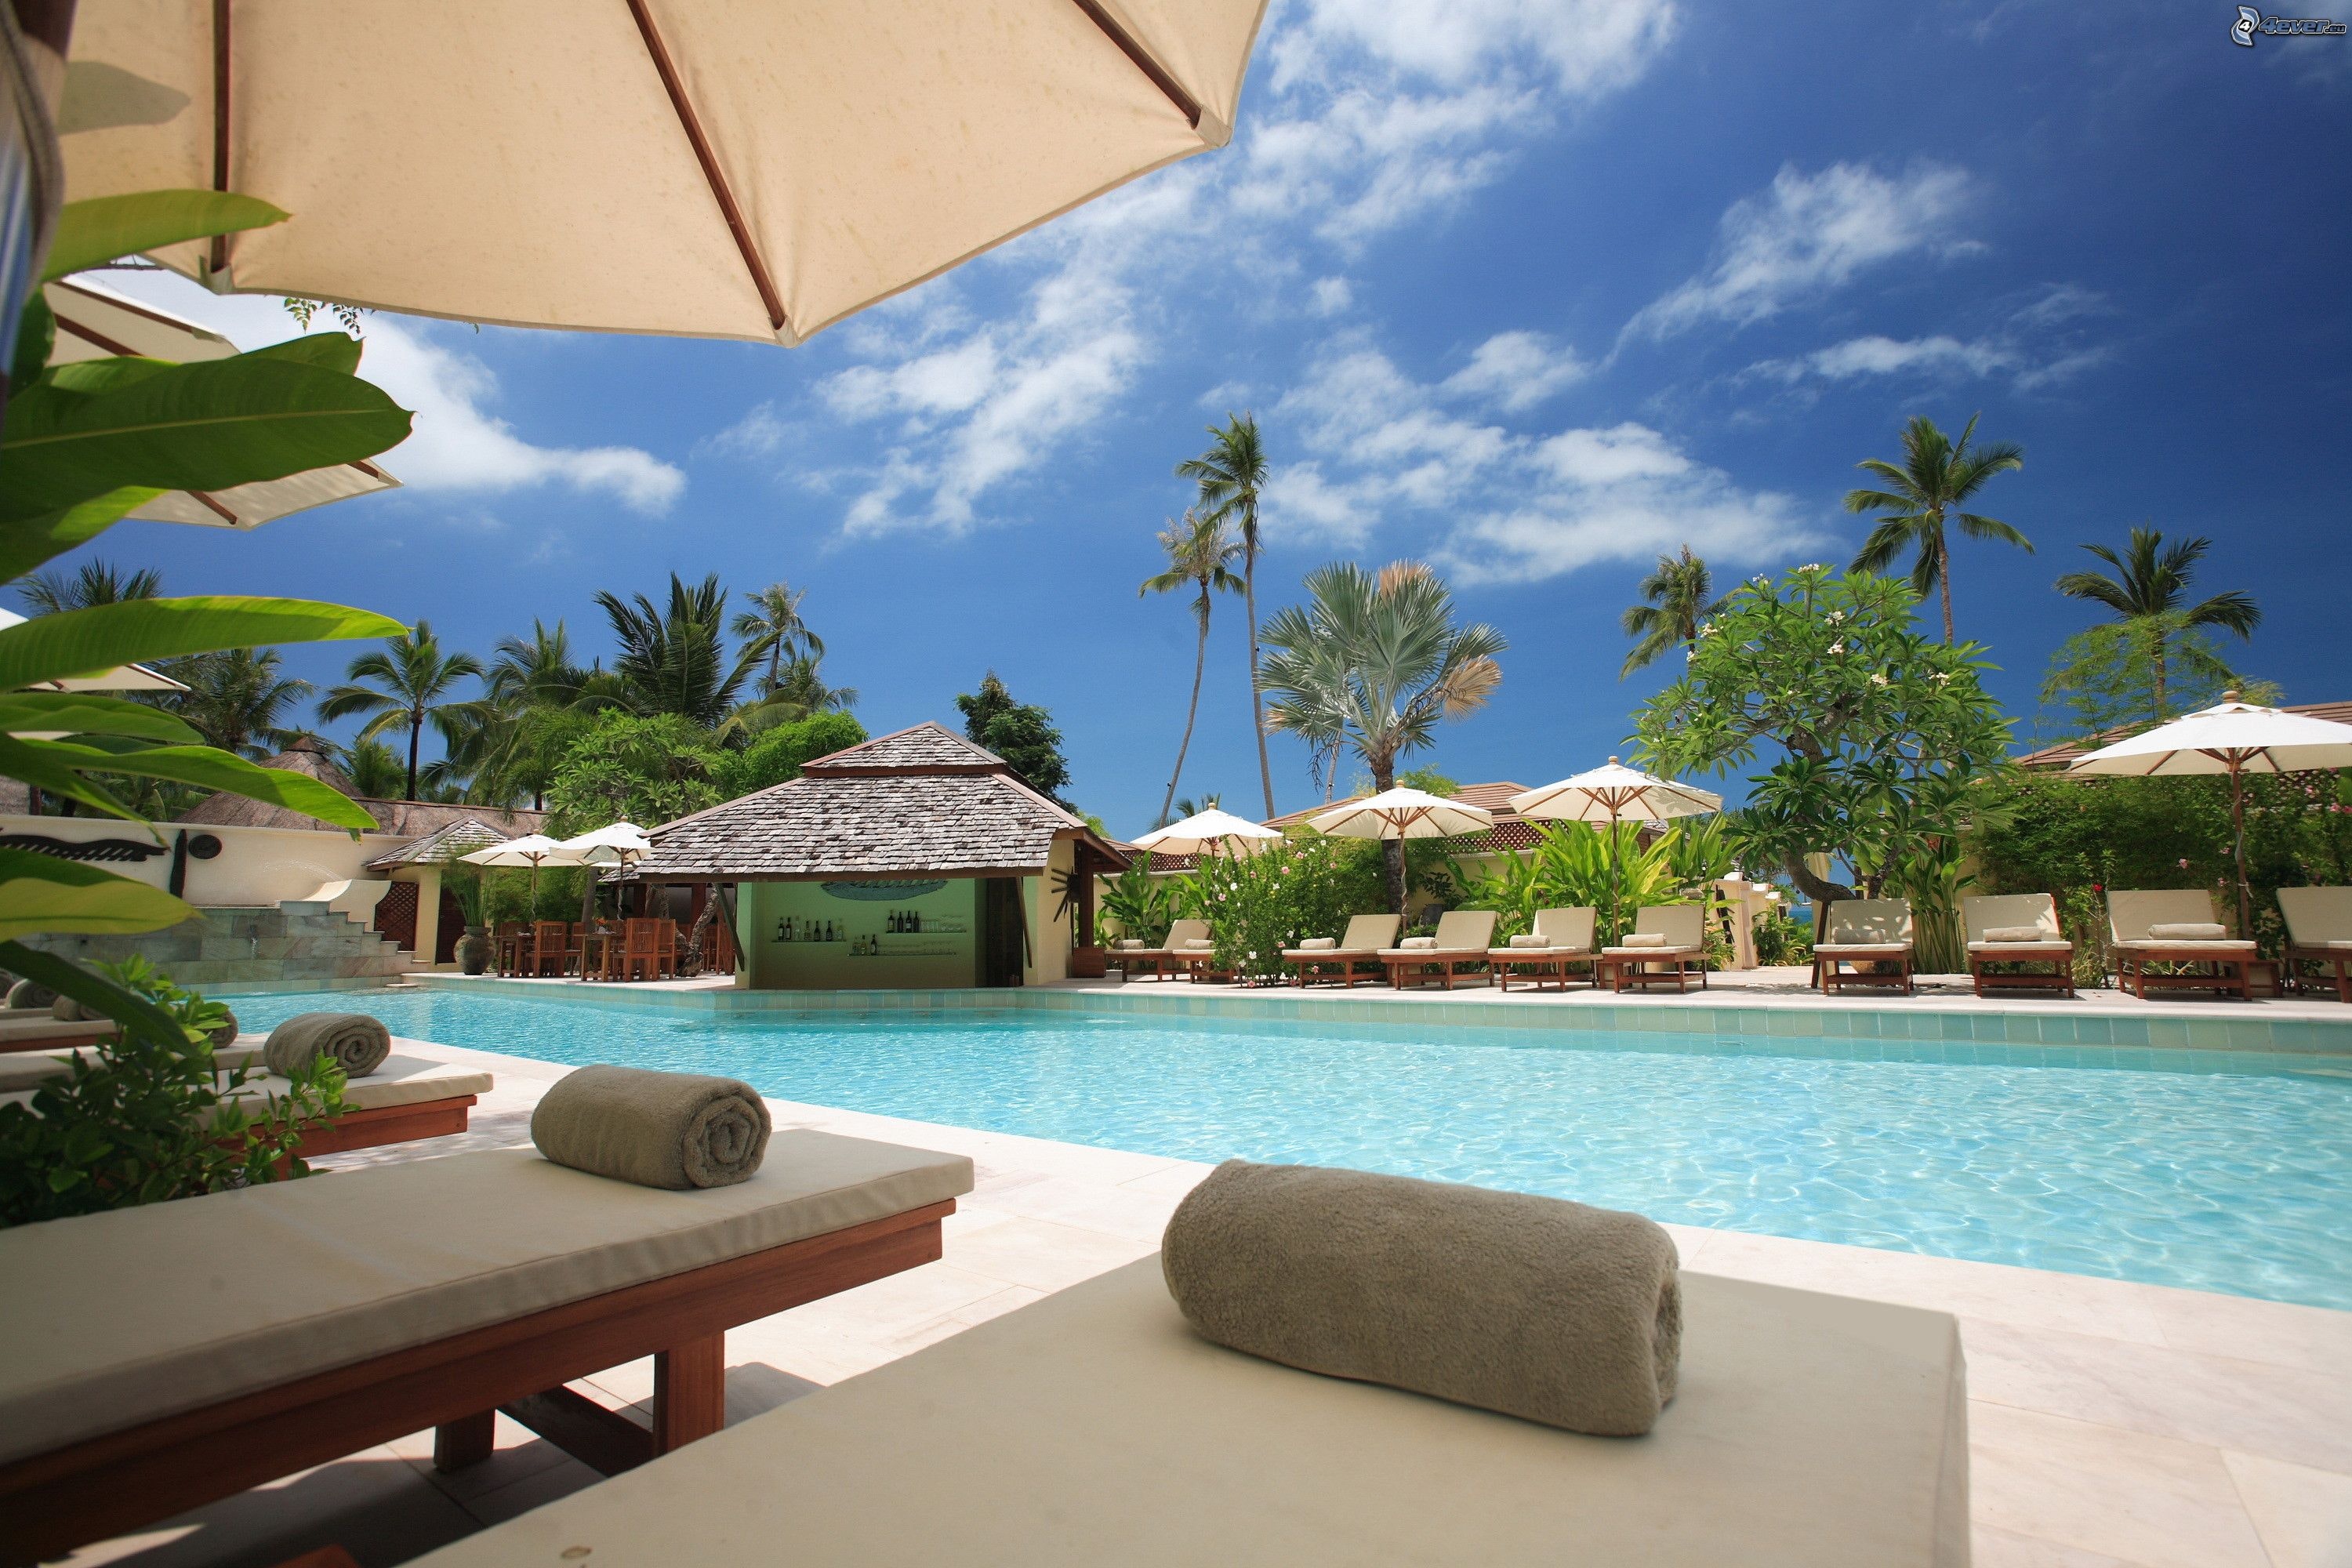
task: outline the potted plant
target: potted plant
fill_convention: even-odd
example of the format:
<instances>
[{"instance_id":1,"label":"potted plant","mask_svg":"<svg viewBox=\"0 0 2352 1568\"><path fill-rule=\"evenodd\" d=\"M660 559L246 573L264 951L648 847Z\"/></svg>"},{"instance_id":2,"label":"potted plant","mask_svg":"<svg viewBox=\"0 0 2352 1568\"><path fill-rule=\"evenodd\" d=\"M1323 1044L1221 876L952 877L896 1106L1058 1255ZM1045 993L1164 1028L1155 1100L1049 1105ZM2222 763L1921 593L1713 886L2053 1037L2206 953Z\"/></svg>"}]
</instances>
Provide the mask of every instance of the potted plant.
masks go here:
<instances>
[{"instance_id":1,"label":"potted plant","mask_svg":"<svg viewBox=\"0 0 2352 1568\"><path fill-rule=\"evenodd\" d=\"M443 881L459 907L465 921L465 931L454 947L454 955L463 974L480 975L488 970L493 950L484 921L483 873L479 868L453 860L444 866Z\"/></svg>"}]
</instances>

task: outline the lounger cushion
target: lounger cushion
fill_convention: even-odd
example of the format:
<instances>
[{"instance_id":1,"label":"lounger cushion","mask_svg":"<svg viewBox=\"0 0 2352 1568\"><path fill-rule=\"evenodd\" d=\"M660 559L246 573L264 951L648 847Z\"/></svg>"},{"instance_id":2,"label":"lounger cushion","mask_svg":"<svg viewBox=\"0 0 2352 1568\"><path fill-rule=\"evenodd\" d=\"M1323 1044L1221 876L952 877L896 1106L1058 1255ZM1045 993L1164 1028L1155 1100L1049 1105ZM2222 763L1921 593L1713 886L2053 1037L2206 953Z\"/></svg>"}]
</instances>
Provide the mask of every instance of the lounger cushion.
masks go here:
<instances>
[{"instance_id":1,"label":"lounger cushion","mask_svg":"<svg viewBox=\"0 0 2352 1568\"><path fill-rule=\"evenodd\" d=\"M1307 938L1300 942L1298 951L1310 952L1328 952L1336 950L1339 944L1336 938Z\"/></svg>"},{"instance_id":2,"label":"lounger cushion","mask_svg":"<svg viewBox=\"0 0 2352 1568\"><path fill-rule=\"evenodd\" d=\"M0 1051L39 1047L43 1043L53 1041L70 1043L114 1035L118 1027L110 1021L64 1021L54 1018L47 1011L12 1010L0 1013Z\"/></svg>"},{"instance_id":3,"label":"lounger cushion","mask_svg":"<svg viewBox=\"0 0 2352 1568\"><path fill-rule=\"evenodd\" d=\"M2147 939L2111 942L2111 947L2117 950L2158 953L2184 951L2210 951L2220 953L2253 952L2257 944L2251 940L2227 939L2167 940Z\"/></svg>"},{"instance_id":4,"label":"lounger cushion","mask_svg":"<svg viewBox=\"0 0 2352 1568\"><path fill-rule=\"evenodd\" d=\"M1997 950L2002 952L2028 952L2054 955L2070 953L2074 950L2072 942L2045 938L2027 941L1992 940L1970 942L1966 945L1971 953Z\"/></svg>"},{"instance_id":5,"label":"lounger cushion","mask_svg":"<svg viewBox=\"0 0 2352 1568\"><path fill-rule=\"evenodd\" d=\"M1404 938L1399 944L1401 949L1409 950L1433 950L1437 944L1434 936L1423 935Z\"/></svg>"},{"instance_id":6,"label":"lounger cushion","mask_svg":"<svg viewBox=\"0 0 2352 1568\"><path fill-rule=\"evenodd\" d=\"M2158 942L2168 941L2209 941L2224 939L2228 934L2227 928L2217 922L2184 921L2154 923L2147 928L2147 940Z\"/></svg>"},{"instance_id":7,"label":"lounger cushion","mask_svg":"<svg viewBox=\"0 0 2352 1568\"><path fill-rule=\"evenodd\" d=\"M1813 951L1818 954L1849 957L1900 958L1913 952L1911 943L1860 942L1822 942L1816 944Z\"/></svg>"},{"instance_id":8,"label":"lounger cushion","mask_svg":"<svg viewBox=\"0 0 2352 1568\"><path fill-rule=\"evenodd\" d=\"M1550 938L1545 935L1530 933L1512 936L1509 940L1509 947L1516 949L1545 949L1551 946Z\"/></svg>"},{"instance_id":9,"label":"lounger cushion","mask_svg":"<svg viewBox=\"0 0 2352 1568\"><path fill-rule=\"evenodd\" d=\"M32 1051L0 1054L0 1092L28 1091L37 1088L45 1079L66 1074L75 1057L95 1058L100 1053L98 1046L79 1046L44 1051ZM259 1055L258 1045L215 1047L214 1060L223 1068L256 1063Z\"/></svg>"},{"instance_id":10,"label":"lounger cushion","mask_svg":"<svg viewBox=\"0 0 2352 1568\"><path fill-rule=\"evenodd\" d=\"M0 1358L0 1462L555 1306L939 1202L971 1191L969 1158L803 1130L776 1131L760 1173L740 1184L678 1193L641 1187L558 1166L528 1149L464 1152L0 1231L0 1321L9 1324L9 1355Z\"/></svg>"},{"instance_id":11,"label":"lounger cushion","mask_svg":"<svg viewBox=\"0 0 2352 1568\"><path fill-rule=\"evenodd\" d=\"M1657 960L1685 958L1701 954L1704 949L1696 946L1682 947L1633 947L1612 946L1602 949L1603 955L1648 960Z\"/></svg>"},{"instance_id":12,"label":"lounger cushion","mask_svg":"<svg viewBox=\"0 0 2352 1568\"><path fill-rule=\"evenodd\" d=\"M342 1100L351 1110L374 1110L488 1093L495 1088L494 1075L477 1069L395 1054L387 1058L373 1075L346 1081ZM284 1096L291 1087L288 1079L257 1072L247 1078L234 1098L255 1101L269 1095Z\"/></svg>"},{"instance_id":13,"label":"lounger cushion","mask_svg":"<svg viewBox=\"0 0 2352 1568\"><path fill-rule=\"evenodd\" d=\"M1958 1568L1969 1560L1965 1388L1957 1326L1948 1315L1686 1273L1680 1393L1647 1436L1589 1437L1384 1387L1306 1373L1213 1345L1185 1327L1150 1258L1052 1296L421 1559L415 1568L511 1568L584 1547L586 1563L717 1563L824 1568L903 1563L1265 1567L1349 1563L1634 1564L1660 1568Z\"/></svg>"},{"instance_id":14,"label":"lounger cushion","mask_svg":"<svg viewBox=\"0 0 2352 1568\"><path fill-rule=\"evenodd\" d=\"M1987 943L2015 942L2037 942L2057 939L2054 934L2038 924L1987 928L1980 940Z\"/></svg>"}]
</instances>

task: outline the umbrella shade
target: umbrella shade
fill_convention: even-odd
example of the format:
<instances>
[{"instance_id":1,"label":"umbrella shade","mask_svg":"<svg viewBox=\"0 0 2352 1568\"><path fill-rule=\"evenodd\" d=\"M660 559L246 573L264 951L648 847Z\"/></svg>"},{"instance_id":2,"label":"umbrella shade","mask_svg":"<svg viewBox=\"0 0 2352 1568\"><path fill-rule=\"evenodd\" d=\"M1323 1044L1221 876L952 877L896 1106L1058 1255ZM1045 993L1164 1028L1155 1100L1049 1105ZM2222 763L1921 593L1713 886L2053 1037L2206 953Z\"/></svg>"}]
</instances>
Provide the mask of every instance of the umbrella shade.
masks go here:
<instances>
[{"instance_id":1,"label":"umbrella shade","mask_svg":"<svg viewBox=\"0 0 2352 1568\"><path fill-rule=\"evenodd\" d=\"M142 665L132 664L85 676L70 677L37 683L37 689L70 691L188 691L187 686ZM0 608L0 629L24 623L26 616Z\"/></svg>"},{"instance_id":2,"label":"umbrella shade","mask_svg":"<svg viewBox=\"0 0 2352 1568\"><path fill-rule=\"evenodd\" d=\"M529 868L535 869L542 864L571 865L583 863L563 843L543 835L530 834L499 843L461 857L463 861L486 867Z\"/></svg>"},{"instance_id":3,"label":"umbrella shade","mask_svg":"<svg viewBox=\"0 0 2352 1568\"><path fill-rule=\"evenodd\" d=\"M159 260L224 290L287 293L499 324L794 342L1152 169L1227 142L1265 0L483 0L459 6L351 3L153 5L93 0L76 19L63 122L68 185L79 198L170 188L227 189L268 200L294 216L280 226L158 251Z\"/></svg>"},{"instance_id":4,"label":"umbrella shade","mask_svg":"<svg viewBox=\"0 0 2352 1568\"><path fill-rule=\"evenodd\" d=\"M118 355L136 355L184 363L228 357L239 351L227 338L192 322L81 279L46 284L44 296L57 320L57 335L48 363L58 364ZM357 495L397 487L398 481L378 466L362 460L213 492L172 491L130 512L136 519L248 530L300 510Z\"/></svg>"},{"instance_id":5,"label":"umbrella shade","mask_svg":"<svg viewBox=\"0 0 2352 1568\"><path fill-rule=\"evenodd\" d=\"M2074 773L2145 776L2228 773L2241 772L2271 773L2352 767L2352 726L2239 701L2232 692L2221 703L2083 755L2067 770Z\"/></svg>"},{"instance_id":6,"label":"umbrella shade","mask_svg":"<svg viewBox=\"0 0 2352 1568\"><path fill-rule=\"evenodd\" d=\"M1605 765L1511 797L1510 808L1523 817L1601 823L1632 820L1654 822L1680 816L1714 814L1723 808L1720 795L1625 767L1612 756Z\"/></svg>"},{"instance_id":7,"label":"umbrella shade","mask_svg":"<svg viewBox=\"0 0 2352 1568\"><path fill-rule=\"evenodd\" d=\"M1309 825L1324 834L1344 837L1391 839L1454 837L1486 830L1493 826L1492 813L1414 789L1399 787L1357 801L1345 803L1311 819Z\"/></svg>"},{"instance_id":8,"label":"umbrella shade","mask_svg":"<svg viewBox=\"0 0 2352 1568\"><path fill-rule=\"evenodd\" d=\"M1146 834L1133 841L1137 848L1167 855L1196 855L1213 851L1222 845L1243 847L1282 838L1281 832L1220 809L1209 809Z\"/></svg>"},{"instance_id":9,"label":"umbrella shade","mask_svg":"<svg viewBox=\"0 0 2352 1568\"><path fill-rule=\"evenodd\" d=\"M633 864L651 852L652 845L648 837L636 826L623 820L563 841L560 847L575 857L577 863L604 867Z\"/></svg>"}]
</instances>

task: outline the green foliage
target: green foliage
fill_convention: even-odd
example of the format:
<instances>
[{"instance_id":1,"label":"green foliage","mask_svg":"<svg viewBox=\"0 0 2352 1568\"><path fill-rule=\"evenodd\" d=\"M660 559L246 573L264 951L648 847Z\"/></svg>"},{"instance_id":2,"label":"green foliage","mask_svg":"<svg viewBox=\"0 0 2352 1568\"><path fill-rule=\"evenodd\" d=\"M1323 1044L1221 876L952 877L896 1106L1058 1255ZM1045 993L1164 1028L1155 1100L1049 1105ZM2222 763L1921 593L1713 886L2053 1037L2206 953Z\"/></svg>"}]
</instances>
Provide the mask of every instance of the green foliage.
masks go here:
<instances>
[{"instance_id":1,"label":"green foliage","mask_svg":"<svg viewBox=\"0 0 2352 1568\"><path fill-rule=\"evenodd\" d=\"M125 1026L120 1038L75 1058L67 1075L44 1080L27 1103L0 1104L0 1227L131 1206L274 1180L282 1161L293 1176L308 1173L295 1154L300 1125L341 1113L343 1075L333 1059L322 1058L256 1112L228 1097L249 1079L249 1068L216 1069L210 1033L228 1023L227 1009L173 984L161 971L137 958L106 968L106 982L142 1004L142 1016Z\"/></svg>"},{"instance_id":2,"label":"green foliage","mask_svg":"<svg viewBox=\"0 0 2352 1568\"><path fill-rule=\"evenodd\" d=\"M756 638L730 661L723 647L728 595L714 573L691 588L672 573L667 605L658 605L641 593L630 603L607 591L595 595L622 649L614 666L628 693L631 705L641 712L680 716L707 731L719 726L768 647Z\"/></svg>"},{"instance_id":3,"label":"green foliage","mask_svg":"<svg viewBox=\"0 0 2352 1568\"><path fill-rule=\"evenodd\" d=\"M1641 907L1690 902L1675 864L1681 830L1671 826L1646 847L1642 847L1640 825L1629 823L1598 826L1579 822L1545 823L1536 847L1498 857L1492 871L1479 872L1457 867L1461 908L1496 910L1496 942L1532 931L1534 913L1542 909L1591 907L1596 910L1596 936L1604 946L1631 930Z\"/></svg>"},{"instance_id":4,"label":"green foliage","mask_svg":"<svg viewBox=\"0 0 2352 1568\"><path fill-rule=\"evenodd\" d=\"M2022 450L2013 443L1972 444L1978 417L1973 415L1956 443L1924 415L1909 420L1902 436L1905 457L1899 464L1872 458L1856 465L1885 488L1852 489L1844 500L1849 512L1881 516L1852 564L1854 572L1883 573L1907 549L1914 556L1909 584L1922 600L1932 588L1940 594L1945 644L1954 644L1948 521L1971 538L1999 540L2032 552L2032 542L2011 524L1961 510L1994 475L2022 468Z\"/></svg>"},{"instance_id":5,"label":"green foliage","mask_svg":"<svg viewBox=\"0 0 2352 1568\"><path fill-rule=\"evenodd\" d=\"M2202 630L2216 627L2247 639L2261 623L2261 611L2249 594L2231 590L2191 605L2187 598L2197 564L2210 548L2210 540L2193 536L2165 546L2160 530L2135 526L2124 552L2096 543L2083 548L2113 569L2113 575L2092 571L2065 574L2054 584L2063 595L2105 606L2118 617L2117 622L2070 641L2054 662L2042 699L2051 702L2053 684L2061 695L2093 701L2088 734L2131 719L2156 722L2210 703L2225 686L2237 683ZM2170 689L2177 673L2202 694ZM2137 700L2120 713L2109 711L2127 698Z\"/></svg>"},{"instance_id":6,"label":"green foliage","mask_svg":"<svg viewBox=\"0 0 2352 1568\"><path fill-rule=\"evenodd\" d=\"M646 716L616 711L600 715L587 733L567 749L548 797L552 819L549 832L561 836L583 832L623 819L651 826L701 810L725 798L715 780L723 758L704 730L681 714L663 713Z\"/></svg>"},{"instance_id":7,"label":"green foliage","mask_svg":"<svg viewBox=\"0 0 2352 1568\"><path fill-rule=\"evenodd\" d=\"M1112 929L1099 934L1102 940L1139 939L1155 946L1164 942L1177 914L1181 889L1177 879L1153 876L1148 868L1148 857L1139 856L1121 875L1106 882L1098 912L1101 921Z\"/></svg>"},{"instance_id":8,"label":"green foliage","mask_svg":"<svg viewBox=\"0 0 2352 1568\"><path fill-rule=\"evenodd\" d=\"M1362 901L1366 881L1360 869L1366 841L1337 839L1307 832L1276 842L1249 854L1206 856L1192 877L1191 900L1211 925L1217 965L1248 980L1276 980L1285 974L1280 953L1307 937L1338 936L1351 915L1371 910Z\"/></svg>"},{"instance_id":9,"label":"green foliage","mask_svg":"<svg viewBox=\"0 0 2352 1568\"><path fill-rule=\"evenodd\" d=\"M1685 544L1677 556L1659 556L1656 569L1639 583L1637 590L1644 602L1624 610L1620 620L1624 633L1636 641L1621 668L1620 679L1654 662L1671 648L1687 646L1696 637L1698 624L1719 610L1722 602L1713 595L1712 575L1707 564Z\"/></svg>"},{"instance_id":10,"label":"green foliage","mask_svg":"<svg viewBox=\"0 0 2352 1568\"><path fill-rule=\"evenodd\" d=\"M850 714L840 712L823 712L767 729L741 751L724 754L714 766L712 779L725 799L733 799L797 777L807 762L857 744L868 738L862 725Z\"/></svg>"},{"instance_id":11,"label":"green foliage","mask_svg":"<svg viewBox=\"0 0 2352 1568\"><path fill-rule=\"evenodd\" d=\"M445 651L427 622L420 619L413 629L402 628L387 638L385 647L361 653L347 667L348 682L332 688L320 704L320 716L329 720L367 715L359 738L364 742L405 729L408 747L403 798L417 798L421 732L429 722L447 740L458 739L466 728L467 706L452 698L458 681L484 675L480 662L470 653Z\"/></svg>"},{"instance_id":12,"label":"green foliage","mask_svg":"<svg viewBox=\"0 0 2352 1568\"><path fill-rule=\"evenodd\" d=\"M234 193L177 188L70 202L62 209L41 278L46 283L116 259L185 241L272 226L286 220L290 215L267 202Z\"/></svg>"},{"instance_id":13,"label":"green foliage","mask_svg":"<svg viewBox=\"0 0 2352 1568\"><path fill-rule=\"evenodd\" d=\"M482 878L481 919L478 923L497 926L520 921L580 920L585 871L579 868L541 868L535 883L528 869L493 868Z\"/></svg>"},{"instance_id":14,"label":"green foliage","mask_svg":"<svg viewBox=\"0 0 2352 1568\"><path fill-rule=\"evenodd\" d=\"M2069 637L2053 655L2038 697L2045 710L2057 710L2048 728L2055 738L2075 739L2101 735L2118 727L2150 725L2217 702L2225 689L2239 689L2248 701L2267 705L2277 701L2280 689L2268 682L2248 681L2221 655L2214 637L2189 624L2184 612L2164 613L2100 625Z\"/></svg>"},{"instance_id":15,"label":"green foliage","mask_svg":"<svg viewBox=\"0 0 2352 1568\"><path fill-rule=\"evenodd\" d=\"M988 670L977 692L959 695L955 702L966 720L967 738L1003 759L1024 784L1066 807L1068 804L1062 794L1070 782L1069 769L1061 749L1062 736L1045 707L1017 703L993 670Z\"/></svg>"},{"instance_id":16,"label":"green foliage","mask_svg":"<svg viewBox=\"0 0 2352 1568\"><path fill-rule=\"evenodd\" d=\"M1939 644L1917 633L1913 592L1893 579L1807 565L1774 583L1759 578L1731 594L1722 613L1703 626L1684 678L1646 703L1635 718L1643 761L1662 773L1724 773L1770 756L1766 772L1748 774L1749 804L1729 828L1732 848L1751 864L1774 864L1812 899L1878 893L1913 855L1946 840L1975 805L1978 781L2004 767L2009 727L1980 682L1978 647ZM1817 854L1845 863L1854 888L1815 875L1805 858Z\"/></svg>"},{"instance_id":17,"label":"green foliage","mask_svg":"<svg viewBox=\"0 0 2352 1568\"><path fill-rule=\"evenodd\" d=\"M1811 959L1813 942L1811 922L1797 918L1785 901L1774 903L1757 918L1752 929L1757 960L1759 965L1809 964Z\"/></svg>"}]
</instances>

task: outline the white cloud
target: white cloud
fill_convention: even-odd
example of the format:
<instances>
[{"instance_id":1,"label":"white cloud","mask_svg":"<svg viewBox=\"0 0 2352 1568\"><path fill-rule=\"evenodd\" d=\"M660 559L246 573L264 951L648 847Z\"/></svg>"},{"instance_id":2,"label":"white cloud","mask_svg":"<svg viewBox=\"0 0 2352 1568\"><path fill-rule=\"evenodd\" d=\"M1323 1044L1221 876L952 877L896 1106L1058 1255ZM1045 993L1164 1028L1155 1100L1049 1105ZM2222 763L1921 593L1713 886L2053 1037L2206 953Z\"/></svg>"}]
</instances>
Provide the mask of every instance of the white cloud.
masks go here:
<instances>
[{"instance_id":1,"label":"white cloud","mask_svg":"<svg viewBox=\"0 0 2352 1568\"><path fill-rule=\"evenodd\" d=\"M546 485L609 494L640 513L661 513L674 504L687 485L682 470L636 447L547 447L526 441L488 409L499 395L498 378L481 358L445 346L422 321L380 314L365 316L362 375L415 414L412 436L381 459L404 485L417 491L499 492ZM273 297L218 296L166 271L103 274L101 284L216 330L247 349L299 335L299 327Z\"/></svg>"},{"instance_id":2,"label":"white cloud","mask_svg":"<svg viewBox=\"0 0 2352 1568\"><path fill-rule=\"evenodd\" d=\"M1561 389L1589 375L1591 368L1568 344L1556 344L1544 334L1525 330L1497 333L1479 345L1468 364L1442 383L1442 390L1452 395L1491 403L1507 412L1521 412L1538 405Z\"/></svg>"},{"instance_id":3,"label":"white cloud","mask_svg":"<svg viewBox=\"0 0 2352 1568\"><path fill-rule=\"evenodd\" d=\"M1933 378L2009 376L2021 390L2031 391L2056 384L2105 361L2109 352L2104 345L2087 344L2065 323L2105 312L2103 297L2074 285L2055 285L2014 312L1997 329L1969 340L1944 333L1904 340L1875 334L1854 337L1801 356L1758 362L1742 374L1795 384L1809 380L1839 382L1904 374Z\"/></svg>"},{"instance_id":4,"label":"white cloud","mask_svg":"<svg viewBox=\"0 0 2352 1568\"><path fill-rule=\"evenodd\" d=\"M1721 470L1696 460L1658 430L1633 422L1526 436L1447 413L1441 405L1453 382L1422 384L1359 337L1334 344L1273 413L1308 459L1278 469L1261 506L1269 531L1281 542L1326 542L1359 549L1384 526L1421 529L1423 537L1404 547L1432 555L1465 582L1537 581L1603 561L1643 561L1686 542L1727 566L1770 560L1814 538L1813 528L1790 496L1743 489Z\"/></svg>"},{"instance_id":5,"label":"white cloud","mask_svg":"<svg viewBox=\"0 0 2352 1568\"><path fill-rule=\"evenodd\" d=\"M1345 311L1353 302L1352 286L1347 277L1332 276L1318 279L1311 285L1310 293L1313 311L1319 316L1328 317Z\"/></svg>"},{"instance_id":6,"label":"white cloud","mask_svg":"<svg viewBox=\"0 0 2352 1568\"><path fill-rule=\"evenodd\" d=\"M792 429L788 423L780 414L774 400L759 403L734 424L698 443L696 453L729 457L748 458L771 456L782 447Z\"/></svg>"},{"instance_id":7,"label":"white cloud","mask_svg":"<svg viewBox=\"0 0 2352 1568\"><path fill-rule=\"evenodd\" d=\"M1920 163L1892 178L1863 165L1839 163L1811 175L1785 165L1766 191L1734 203L1720 221L1718 240L1710 267L1643 308L1628 324L1624 335L1663 338L1712 320L1746 326L1843 284L1866 267L1921 250L1949 251L1961 244L1952 228L1971 198L1971 181L1964 172L1946 165Z\"/></svg>"}]
</instances>

